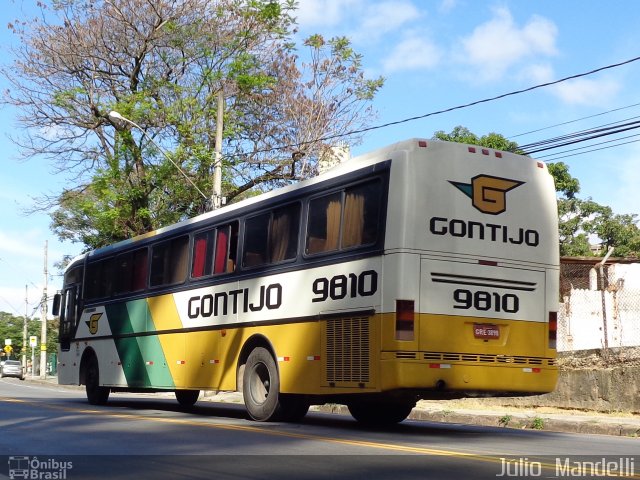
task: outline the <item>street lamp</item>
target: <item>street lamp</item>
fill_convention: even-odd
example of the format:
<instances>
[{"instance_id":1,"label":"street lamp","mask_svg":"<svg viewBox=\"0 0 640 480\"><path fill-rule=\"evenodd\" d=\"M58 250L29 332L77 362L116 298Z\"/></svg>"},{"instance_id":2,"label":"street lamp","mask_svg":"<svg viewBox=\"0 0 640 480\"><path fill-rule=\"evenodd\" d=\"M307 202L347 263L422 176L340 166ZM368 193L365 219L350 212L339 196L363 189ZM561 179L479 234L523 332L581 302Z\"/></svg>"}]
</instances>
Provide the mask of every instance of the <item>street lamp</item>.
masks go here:
<instances>
[{"instance_id":1,"label":"street lamp","mask_svg":"<svg viewBox=\"0 0 640 480\"><path fill-rule=\"evenodd\" d=\"M164 149L159 146L151 136L147 134L143 128L133 121L123 116L119 112L111 110L108 114L109 119L115 123L117 121L121 121L129 124L135 127L140 130L142 134L148 138L152 143L178 170L185 178L197 191L205 200L209 200L208 198L198 187L186 174L176 162L168 155Z\"/></svg>"}]
</instances>

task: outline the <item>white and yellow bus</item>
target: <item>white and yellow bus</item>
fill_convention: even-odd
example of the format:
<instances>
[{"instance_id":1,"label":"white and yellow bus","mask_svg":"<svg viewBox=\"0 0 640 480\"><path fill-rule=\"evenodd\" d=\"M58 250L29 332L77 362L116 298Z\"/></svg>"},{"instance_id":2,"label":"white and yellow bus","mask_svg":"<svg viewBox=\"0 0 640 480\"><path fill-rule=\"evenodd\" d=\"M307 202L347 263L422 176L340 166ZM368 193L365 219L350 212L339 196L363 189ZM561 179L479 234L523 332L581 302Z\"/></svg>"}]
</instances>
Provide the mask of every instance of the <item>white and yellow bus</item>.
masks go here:
<instances>
[{"instance_id":1,"label":"white and yellow bus","mask_svg":"<svg viewBox=\"0 0 640 480\"><path fill-rule=\"evenodd\" d=\"M526 395L553 391L557 377L555 342L559 263L558 234L554 183L544 163L526 157L475 146L412 138L346 162L313 179L252 198L133 239L87 253L71 262L65 273L63 289L53 307L60 316L58 381L62 384L84 384L90 404L105 404L111 391L174 391L180 405L193 406L201 390L242 391L248 415L257 421L302 419L311 404L344 403L359 422L391 423L405 420L418 399L456 398L471 395Z\"/></svg>"}]
</instances>

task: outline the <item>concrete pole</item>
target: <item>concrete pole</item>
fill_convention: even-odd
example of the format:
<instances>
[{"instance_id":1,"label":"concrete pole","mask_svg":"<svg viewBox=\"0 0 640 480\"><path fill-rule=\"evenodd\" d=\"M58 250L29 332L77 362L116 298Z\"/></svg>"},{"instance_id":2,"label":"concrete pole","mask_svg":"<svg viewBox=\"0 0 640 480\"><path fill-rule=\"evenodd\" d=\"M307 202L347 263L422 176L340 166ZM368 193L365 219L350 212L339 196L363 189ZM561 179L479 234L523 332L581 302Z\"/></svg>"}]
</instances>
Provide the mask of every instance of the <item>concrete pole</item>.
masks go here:
<instances>
[{"instance_id":1,"label":"concrete pole","mask_svg":"<svg viewBox=\"0 0 640 480\"><path fill-rule=\"evenodd\" d=\"M27 360L27 341L28 327L27 323L28 315L28 285L25 285L25 313L23 325L23 337L22 360L22 366L26 374Z\"/></svg>"},{"instance_id":2,"label":"concrete pole","mask_svg":"<svg viewBox=\"0 0 640 480\"><path fill-rule=\"evenodd\" d=\"M45 380L46 376L47 350L47 296L48 274L48 270L47 266L48 260L48 241L45 241L44 258L44 288L41 306L41 338L40 371L40 378Z\"/></svg>"},{"instance_id":3,"label":"concrete pole","mask_svg":"<svg viewBox=\"0 0 640 480\"><path fill-rule=\"evenodd\" d=\"M216 132L214 156L213 188L212 197L212 210L219 209L222 205L222 193L221 189L222 171L222 153L221 153L223 133L224 94L223 89L218 92L217 99L217 109Z\"/></svg>"}]
</instances>

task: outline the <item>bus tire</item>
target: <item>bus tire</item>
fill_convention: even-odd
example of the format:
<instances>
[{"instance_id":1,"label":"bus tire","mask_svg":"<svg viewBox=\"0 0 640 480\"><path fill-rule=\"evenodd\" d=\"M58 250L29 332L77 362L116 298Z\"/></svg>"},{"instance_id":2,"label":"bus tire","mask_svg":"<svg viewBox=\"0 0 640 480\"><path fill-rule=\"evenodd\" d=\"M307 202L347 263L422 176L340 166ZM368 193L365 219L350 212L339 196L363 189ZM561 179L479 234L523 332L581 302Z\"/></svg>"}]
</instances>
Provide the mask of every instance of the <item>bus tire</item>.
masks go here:
<instances>
[{"instance_id":1,"label":"bus tire","mask_svg":"<svg viewBox=\"0 0 640 480\"><path fill-rule=\"evenodd\" d=\"M198 399L201 390L175 390L175 395L178 402L182 407L190 407L194 406Z\"/></svg>"},{"instance_id":2,"label":"bus tire","mask_svg":"<svg viewBox=\"0 0 640 480\"><path fill-rule=\"evenodd\" d=\"M276 363L270 352L266 349L262 347L257 347L250 354L246 363L243 378L243 397L247 412L252 419L258 421L270 421L279 419L280 410L279 379L278 371Z\"/></svg>"},{"instance_id":3,"label":"bus tire","mask_svg":"<svg viewBox=\"0 0 640 480\"><path fill-rule=\"evenodd\" d=\"M415 402L378 402L372 401L368 402L362 401L355 401L347 404L350 414L360 423L372 426L384 426L396 424L401 422L407 418L415 405Z\"/></svg>"},{"instance_id":4,"label":"bus tire","mask_svg":"<svg viewBox=\"0 0 640 480\"><path fill-rule=\"evenodd\" d=\"M87 367L86 365L85 380L86 394L88 401L91 405L103 405L107 403L110 392L110 388L101 386L100 387L99 370L98 362L94 355L88 359Z\"/></svg>"}]
</instances>

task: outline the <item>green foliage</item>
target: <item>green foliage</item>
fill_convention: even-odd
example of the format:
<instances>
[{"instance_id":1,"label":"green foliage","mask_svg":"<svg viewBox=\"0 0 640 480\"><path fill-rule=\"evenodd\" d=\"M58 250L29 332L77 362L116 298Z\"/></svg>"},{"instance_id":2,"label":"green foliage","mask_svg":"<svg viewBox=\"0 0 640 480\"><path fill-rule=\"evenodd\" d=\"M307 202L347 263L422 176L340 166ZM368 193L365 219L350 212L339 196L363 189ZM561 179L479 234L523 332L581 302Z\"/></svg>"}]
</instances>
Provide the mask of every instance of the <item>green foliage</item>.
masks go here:
<instances>
[{"instance_id":1,"label":"green foliage","mask_svg":"<svg viewBox=\"0 0 640 480\"><path fill-rule=\"evenodd\" d=\"M543 430L544 428L544 421L545 420L540 417L535 417L531 422L529 426L531 429L538 430Z\"/></svg>"},{"instance_id":2,"label":"green foliage","mask_svg":"<svg viewBox=\"0 0 640 480\"><path fill-rule=\"evenodd\" d=\"M507 427L512 420L512 416L507 414L499 418L498 423L499 425L503 427Z\"/></svg>"},{"instance_id":3,"label":"green foliage","mask_svg":"<svg viewBox=\"0 0 640 480\"><path fill-rule=\"evenodd\" d=\"M440 140L481 146L498 150L513 152L519 153L517 143L510 141L505 137L496 133L492 133L479 137L464 126L456 126L449 134L442 131L438 131L434 133L434 138Z\"/></svg>"},{"instance_id":4,"label":"green foliage","mask_svg":"<svg viewBox=\"0 0 640 480\"><path fill-rule=\"evenodd\" d=\"M205 211L207 196L211 195L214 152L221 146L223 157L222 194L229 202L315 175L318 158L332 146L322 138L340 138L354 145L360 138L348 132L360 131L375 119L370 102L383 84L383 78L366 78L361 58L346 37L326 39L314 34L305 41L306 55L301 56L294 50L296 0L200 0L185 2L150 2L146 0L43 0L36 8L46 12L47 26L38 18L20 20L11 27L21 44L12 65L0 70L12 88L6 90L5 101L18 107L26 134L18 143L24 156L54 158L60 171L69 173L71 188L43 201L42 210L52 211L52 229L60 237L94 248L156 229ZM220 93L223 98L223 145L215 145ZM117 121L107 115L113 110L135 123ZM196 186L195 190L181 172Z\"/></svg>"},{"instance_id":5,"label":"green foliage","mask_svg":"<svg viewBox=\"0 0 640 480\"><path fill-rule=\"evenodd\" d=\"M554 178L556 191L566 198L569 199L573 199L580 190L579 180L569 174L569 168L564 162L558 162L556 163L551 163L547 165L549 171Z\"/></svg>"},{"instance_id":6,"label":"green foliage","mask_svg":"<svg viewBox=\"0 0 640 480\"><path fill-rule=\"evenodd\" d=\"M13 349L12 358L19 359L23 352L23 335L24 317L17 317L5 312L0 312L0 343L3 348L5 339L11 339ZM58 321L47 321L47 352L52 353L57 351L58 327ZM41 337L41 323L38 318L33 319L29 319L27 323L27 334L26 353L28 357L32 354L29 345L29 336L37 336L40 343ZM36 355L40 352L39 345L36 349Z\"/></svg>"}]
</instances>

